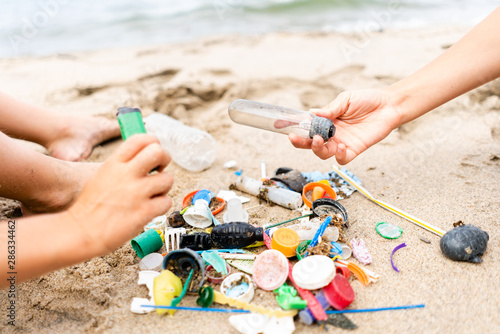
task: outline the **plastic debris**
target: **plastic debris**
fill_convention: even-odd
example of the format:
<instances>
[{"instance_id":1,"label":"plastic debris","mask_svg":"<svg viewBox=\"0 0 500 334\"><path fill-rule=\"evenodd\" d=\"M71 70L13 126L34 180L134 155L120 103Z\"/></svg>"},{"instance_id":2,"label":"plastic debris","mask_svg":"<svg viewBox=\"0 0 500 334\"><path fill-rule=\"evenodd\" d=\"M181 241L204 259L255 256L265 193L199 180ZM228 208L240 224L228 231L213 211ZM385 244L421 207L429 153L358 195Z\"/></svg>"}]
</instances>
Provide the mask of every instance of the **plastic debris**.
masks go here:
<instances>
[{"instance_id":1,"label":"plastic debris","mask_svg":"<svg viewBox=\"0 0 500 334\"><path fill-rule=\"evenodd\" d=\"M159 276L161 273L154 271L140 271L139 274L138 285L144 285L148 288L149 292L150 299L142 298L133 298L130 308L131 312L138 314L145 314L153 311L155 309L142 306L144 305L155 305L154 296L154 281L155 277Z\"/></svg>"},{"instance_id":2,"label":"plastic debris","mask_svg":"<svg viewBox=\"0 0 500 334\"><path fill-rule=\"evenodd\" d=\"M322 223L319 218L315 218L308 221L299 223L300 224L291 225L289 228L296 231L299 235L300 241L309 240L313 238L315 233ZM322 237L322 238L331 241L337 241L339 237L339 231L337 227L333 226L327 226Z\"/></svg>"},{"instance_id":3,"label":"plastic debris","mask_svg":"<svg viewBox=\"0 0 500 334\"><path fill-rule=\"evenodd\" d=\"M262 181L241 175L235 182L235 187L239 190L258 197L268 202L272 202L286 208L294 210L300 208L302 205L302 199L301 194L286 189L273 186L265 186Z\"/></svg>"},{"instance_id":4,"label":"plastic debris","mask_svg":"<svg viewBox=\"0 0 500 334\"><path fill-rule=\"evenodd\" d=\"M330 186L334 189L337 194L337 200L345 199L351 195L356 189L351 185L347 182L339 175L335 171L331 171L327 173L322 173L318 171L302 173L308 183L313 182L318 182L322 180L328 180ZM340 169L349 175L354 179L360 184L362 184L360 180L345 168ZM335 186L340 183L339 187Z\"/></svg>"},{"instance_id":5,"label":"plastic debris","mask_svg":"<svg viewBox=\"0 0 500 334\"><path fill-rule=\"evenodd\" d=\"M287 257L294 257L296 254L296 249L300 242L300 238L296 231L288 228L279 228L273 233L272 237L272 241L271 245L273 249L277 250Z\"/></svg>"},{"instance_id":6,"label":"plastic debris","mask_svg":"<svg viewBox=\"0 0 500 334\"><path fill-rule=\"evenodd\" d=\"M162 266L163 261L163 257L161 254L157 253L151 253L144 257L139 263L139 269L143 271L160 271Z\"/></svg>"},{"instance_id":7,"label":"plastic debris","mask_svg":"<svg viewBox=\"0 0 500 334\"><path fill-rule=\"evenodd\" d=\"M249 223L248 222L248 212L243 209L242 206L242 202L237 198L233 198L227 201L227 211L224 213L223 218L224 223L239 222Z\"/></svg>"},{"instance_id":8,"label":"plastic debris","mask_svg":"<svg viewBox=\"0 0 500 334\"><path fill-rule=\"evenodd\" d=\"M476 263L481 263L482 259L480 258L486 250L489 237L488 233L472 225L462 225L454 228L443 236L440 242L440 247L444 255L455 261L466 261Z\"/></svg>"},{"instance_id":9,"label":"plastic debris","mask_svg":"<svg viewBox=\"0 0 500 334\"><path fill-rule=\"evenodd\" d=\"M154 229L150 229L131 240L131 244L138 257L142 259L147 255L154 252L158 251L163 245L162 232Z\"/></svg>"},{"instance_id":10,"label":"plastic debris","mask_svg":"<svg viewBox=\"0 0 500 334\"><path fill-rule=\"evenodd\" d=\"M223 166L227 169L231 169L236 167L237 163L235 160L230 160L226 162L225 162Z\"/></svg>"},{"instance_id":11,"label":"plastic debris","mask_svg":"<svg viewBox=\"0 0 500 334\"><path fill-rule=\"evenodd\" d=\"M245 255L253 255L254 257L253 259L227 259L227 263L241 271L250 275L254 274L253 273L253 266L254 264L255 254L252 253L248 251L245 251Z\"/></svg>"},{"instance_id":12,"label":"plastic debris","mask_svg":"<svg viewBox=\"0 0 500 334\"><path fill-rule=\"evenodd\" d=\"M224 274L222 275L226 275L228 274L226 266L227 265L224 259L220 257L218 253L216 252L208 252L204 251L201 255L204 260L211 265L218 272Z\"/></svg>"},{"instance_id":13,"label":"plastic debris","mask_svg":"<svg viewBox=\"0 0 500 334\"><path fill-rule=\"evenodd\" d=\"M330 216L325 219L325 220L319 227L310 242L308 248L312 248L316 246L323 235L327 227L330 223L332 219L332 217ZM307 257L308 253L307 249L304 257Z\"/></svg>"},{"instance_id":14,"label":"plastic debris","mask_svg":"<svg viewBox=\"0 0 500 334\"><path fill-rule=\"evenodd\" d=\"M291 310L271 309L265 308L261 306L248 303L244 301L231 298L219 292L214 291L214 302L217 303L231 306L237 308L250 311L255 313L264 314L271 317L275 316L276 317L292 317L297 314L297 310Z\"/></svg>"},{"instance_id":15,"label":"plastic debris","mask_svg":"<svg viewBox=\"0 0 500 334\"><path fill-rule=\"evenodd\" d=\"M353 255L361 264L366 265L370 264L372 261L372 257L367 248L365 243L363 239L360 239L359 242L354 238L353 238L350 243Z\"/></svg>"},{"instance_id":16,"label":"plastic debris","mask_svg":"<svg viewBox=\"0 0 500 334\"><path fill-rule=\"evenodd\" d=\"M297 294L297 290L291 286L290 286L285 283L273 292L276 294L276 299L281 308L286 310L293 309L303 309L307 307L307 302L301 298Z\"/></svg>"},{"instance_id":17,"label":"plastic debris","mask_svg":"<svg viewBox=\"0 0 500 334\"><path fill-rule=\"evenodd\" d=\"M336 215L341 217L343 221L343 225L347 227L349 226L347 210L337 201L331 198L320 198L312 202L312 210L315 215L319 217L326 215Z\"/></svg>"},{"instance_id":18,"label":"plastic debris","mask_svg":"<svg viewBox=\"0 0 500 334\"><path fill-rule=\"evenodd\" d=\"M195 202L193 206L188 207L186 211L184 212L183 217L186 222L193 227L198 228L206 228L213 224L213 216L206 200L200 199Z\"/></svg>"},{"instance_id":19,"label":"plastic debris","mask_svg":"<svg viewBox=\"0 0 500 334\"><path fill-rule=\"evenodd\" d=\"M170 306L172 301L174 297L180 296L183 289L181 279L169 270L163 270L160 275L154 278L154 283L153 287L154 299L155 305L165 305ZM167 310L157 309L157 314L162 314L168 312ZM170 311L170 314L173 315L174 311Z\"/></svg>"},{"instance_id":20,"label":"plastic debris","mask_svg":"<svg viewBox=\"0 0 500 334\"><path fill-rule=\"evenodd\" d=\"M257 286L264 290L271 291L276 289L282 285L286 281L288 274L288 267L289 263L286 257L279 251L270 249L263 252L255 259L253 270L253 279Z\"/></svg>"},{"instance_id":21,"label":"plastic debris","mask_svg":"<svg viewBox=\"0 0 500 334\"><path fill-rule=\"evenodd\" d=\"M394 248L391 254L390 260L391 258L391 264L394 270L399 273L399 272L398 268L394 265L393 258L395 252L402 248L406 247L406 245L407 244L403 243Z\"/></svg>"},{"instance_id":22,"label":"plastic debris","mask_svg":"<svg viewBox=\"0 0 500 334\"><path fill-rule=\"evenodd\" d=\"M336 267L336 273L341 275L348 279L350 278L351 274L348 268L343 266L341 267Z\"/></svg>"},{"instance_id":23,"label":"plastic debris","mask_svg":"<svg viewBox=\"0 0 500 334\"><path fill-rule=\"evenodd\" d=\"M205 287L201 287L198 291L199 296L196 301L196 304L205 308L209 307L213 302L214 296L214 292L212 287L208 286L203 286Z\"/></svg>"},{"instance_id":24,"label":"plastic debris","mask_svg":"<svg viewBox=\"0 0 500 334\"><path fill-rule=\"evenodd\" d=\"M359 309L339 310L332 310L325 312L328 314L351 313L361 313L378 312L382 311L399 310L407 309L424 308L426 304L416 304L414 305L395 306L393 307L371 308Z\"/></svg>"},{"instance_id":25,"label":"plastic debris","mask_svg":"<svg viewBox=\"0 0 500 334\"><path fill-rule=\"evenodd\" d=\"M290 334L294 332L295 328L293 317L284 317L278 318L260 314L246 314L244 315L235 315L228 318L230 323L239 333L246 334Z\"/></svg>"},{"instance_id":26,"label":"plastic debris","mask_svg":"<svg viewBox=\"0 0 500 334\"><path fill-rule=\"evenodd\" d=\"M428 244L432 243L431 242L430 240L424 237L420 237L420 240Z\"/></svg>"},{"instance_id":27,"label":"plastic debris","mask_svg":"<svg viewBox=\"0 0 500 334\"><path fill-rule=\"evenodd\" d=\"M283 167L276 169L274 176L270 179L277 182L279 182L289 189L299 193L302 193L303 188L307 183L305 179L299 170Z\"/></svg>"},{"instance_id":28,"label":"plastic debris","mask_svg":"<svg viewBox=\"0 0 500 334\"><path fill-rule=\"evenodd\" d=\"M401 227L389 223L383 222L378 222L376 225L375 229L378 234L383 237L387 239L396 239L402 236L403 230Z\"/></svg>"},{"instance_id":29,"label":"plastic debris","mask_svg":"<svg viewBox=\"0 0 500 334\"><path fill-rule=\"evenodd\" d=\"M198 232L200 233L182 234L180 238L180 248L188 248L195 251L206 250L211 249L213 244L210 234L203 232Z\"/></svg>"},{"instance_id":30,"label":"plastic debris","mask_svg":"<svg viewBox=\"0 0 500 334\"><path fill-rule=\"evenodd\" d=\"M208 281L211 283L215 284L219 284L231 273L231 269L229 265L230 264L226 264L226 274L217 271L212 265L208 265L205 269L206 276Z\"/></svg>"},{"instance_id":31,"label":"plastic debris","mask_svg":"<svg viewBox=\"0 0 500 334\"><path fill-rule=\"evenodd\" d=\"M321 255L313 255L299 261L294 265L292 274L295 282L298 286L304 289L311 290L319 289L329 284L335 276L336 271L334 262L329 257Z\"/></svg>"},{"instance_id":32,"label":"plastic debris","mask_svg":"<svg viewBox=\"0 0 500 334\"><path fill-rule=\"evenodd\" d=\"M181 249L172 251L165 256L162 269L171 271L185 282L192 269L194 270L194 279L189 283L188 292L196 293L203 284L205 275L205 269L204 260L195 252L189 249Z\"/></svg>"},{"instance_id":33,"label":"plastic debris","mask_svg":"<svg viewBox=\"0 0 500 334\"><path fill-rule=\"evenodd\" d=\"M236 300L240 300L249 303L253 299L255 286L252 280L248 275L241 273L235 273L225 278L221 285L220 289L223 294L227 296Z\"/></svg>"},{"instance_id":34,"label":"plastic debris","mask_svg":"<svg viewBox=\"0 0 500 334\"><path fill-rule=\"evenodd\" d=\"M302 194L302 198L304 202L304 203L307 207L312 208L312 203L315 199L313 198L313 194L315 189L318 188L322 189L331 199L335 200L337 197L335 190L331 187L321 182L313 182L307 184L303 187ZM322 195L320 198L324 197Z\"/></svg>"},{"instance_id":35,"label":"plastic debris","mask_svg":"<svg viewBox=\"0 0 500 334\"><path fill-rule=\"evenodd\" d=\"M349 259L352 254L352 249L347 245L342 243L340 244L342 248L342 252L341 256L343 260L345 260Z\"/></svg>"},{"instance_id":36,"label":"plastic debris","mask_svg":"<svg viewBox=\"0 0 500 334\"><path fill-rule=\"evenodd\" d=\"M187 233L185 228L177 228L167 227L165 230L165 244L167 253L173 250L179 249L180 247L181 240L183 235Z\"/></svg>"},{"instance_id":37,"label":"plastic debris","mask_svg":"<svg viewBox=\"0 0 500 334\"><path fill-rule=\"evenodd\" d=\"M299 314L300 321L307 325L311 325L314 321L315 320L321 321L321 320L315 317L311 310L309 306L305 309L300 311ZM323 290L321 290L314 296L317 301L320 307L322 308L323 312L330 307L329 303L325 297ZM327 317L325 317L326 321Z\"/></svg>"},{"instance_id":38,"label":"plastic debris","mask_svg":"<svg viewBox=\"0 0 500 334\"><path fill-rule=\"evenodd\" d=\"M349 306L353 302L355 298L355 293L348 281L343 275L339 275L337 274L331 282L326 286L322 290L326 299L330 305L334 308L338 310L343 310Z\"/></svg>"},{"instance_id":39,"label":"plastic debris","mask_svg":"<svg viewBox=\"0 0 500 334\"><path fill-rule=\"evenodd\" d=\"M326 323L334 326L340 328L350 330L356 329L358 326L355 324L348 318L343 314L339 313L335 313L331 314L328 314L328 320L326 320Z\"/></svg>"},{"instance_id":40,"label":"plastic debris","mask_svg":"<svg viewBox=\"0 0 500 334\"><path fill-rule=\"evenodd\" d=\"M265 160L261 160L261 166L260 164L261 170L261 177L262 179L266 179L267 175L266 165Z\"/></svg>"},{"instance_id":41,"label":"plastic debris","mask_svg":"<svg viewBox=\"0 0 500 334\"><path fill-rule=\"evenodd\" d=\"M186 293L193 276L194 270L192 268L184 284L181 294L177 297L172 300L171 305L172 306L177 306L185 295Z\"/></svg>"},{"instance_id":42,"label":"plastic debris","mask_svg":"<svg viewBox=\"0 0 500 334\"><path fill-rule=\"evenodd\" d=\"M145 225L144 230L146 231L150 229L154 229L159 230L163 232L165 229L165 228L167 217L164 215L153 218L148 224Z\"/></svg>"}]
</instances>

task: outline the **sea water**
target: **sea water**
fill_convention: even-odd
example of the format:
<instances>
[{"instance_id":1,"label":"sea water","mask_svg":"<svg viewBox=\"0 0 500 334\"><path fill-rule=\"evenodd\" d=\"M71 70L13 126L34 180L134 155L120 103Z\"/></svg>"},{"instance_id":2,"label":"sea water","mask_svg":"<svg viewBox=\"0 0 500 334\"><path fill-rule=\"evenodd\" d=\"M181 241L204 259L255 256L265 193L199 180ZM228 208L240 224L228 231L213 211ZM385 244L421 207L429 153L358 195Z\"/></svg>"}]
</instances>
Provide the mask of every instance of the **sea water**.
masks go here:
<instances>
[{"instance_id":1,"label":"sea water","mask_svg":"<svg viewBox=\"0 0 500 334\"><path fill-rule=\"evenodd\" d=\"M474 25L499 5L497 0L104 0L89 0L85 1L67 0L0 0L0 57L11 57L31 55L43 55L119 47L149 45L190 41L199 37L233 34L252 35L275 31L297 32L302 31L314 31L363 32L369 30L378 30L427 27L433 25Z\"/></svg>"}]
</instances>

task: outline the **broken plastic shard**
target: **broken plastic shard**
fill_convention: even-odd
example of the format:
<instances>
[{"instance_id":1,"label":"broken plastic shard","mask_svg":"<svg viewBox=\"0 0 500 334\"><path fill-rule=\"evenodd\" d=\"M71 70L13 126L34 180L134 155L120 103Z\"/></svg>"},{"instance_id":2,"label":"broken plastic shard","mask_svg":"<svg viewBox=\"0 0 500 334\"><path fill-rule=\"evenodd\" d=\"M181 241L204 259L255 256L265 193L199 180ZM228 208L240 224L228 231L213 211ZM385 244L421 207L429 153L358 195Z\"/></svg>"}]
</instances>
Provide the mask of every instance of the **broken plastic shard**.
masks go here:
<instances>
[{"instance_id":1,"label":"broken plastic shard","mask_svg":"<svg viewBox=\"0 0 500 334\"><path fill-rule=\"evenodd\" d=\"M139 314L143 314L151 312L155 309L153 308L142 307L141 305L155 305L153 291L154 279L161 274L155 271L140 271L139 273L138 286L143 284L147 286L149 293L150 299L140 298L133 298L130 309L134 313Z\"/></svg>"},{"instance_id":2,"label":"broken plastic shard","mask_svg":"<svg viewBox=\"0 0 500 334\"><path fill-rule=\"evenodd\" d=\"M356 329L358 326L355 324L348 318L343 314L339 313L335 314L328 314L328 319L325 321L329 324L339 328L353 330L351 329Z\"/></svg>"},{"instance_id":3,"label":"broken plastic shard","mask_svg":"<svg viewBox=\"0 0 500 334\"><path fill-rule=\"evenodd\" d=\"M396 239L400 237L402 235L403 231L401 227L389 223L383 222L378 222L375 228L377 233L381 236L387 239Z\"/></svg>"}]
</instances>

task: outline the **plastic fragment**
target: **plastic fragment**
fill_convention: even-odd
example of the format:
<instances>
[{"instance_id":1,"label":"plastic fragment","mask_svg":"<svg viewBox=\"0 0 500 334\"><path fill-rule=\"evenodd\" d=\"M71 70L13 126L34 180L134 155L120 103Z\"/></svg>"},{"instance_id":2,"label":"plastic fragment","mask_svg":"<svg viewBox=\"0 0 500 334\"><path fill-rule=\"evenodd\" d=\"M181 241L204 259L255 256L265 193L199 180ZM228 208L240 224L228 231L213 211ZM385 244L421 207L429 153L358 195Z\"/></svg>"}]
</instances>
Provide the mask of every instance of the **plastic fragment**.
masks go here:
<instances>
[{"instance_id":1,"label":"plastic fragment","mask_svg":"<svg viewBox=\"0 0 500 334\"><path fill-rule=\"evenodd\" d=\"M230 169L236 167L237 163L235 160L230 160L226 162L225 162L223 166L225 167L223 168Z\"/></svg>"},{"instance_id":2,"label":"plastic fragment","mask_svg":"<svg viewBox=\"0 0 500 334\"><path fill-rule=\"evenodd\" d=\"M391 258L391 264L394 270L399 273L399 272L398 268L394 265L393 258L394 253L400 249L406 247L406 245L407 244L403 243L394 248L391 254L390 260Z\"/></svg>"},{"instance_id":3,"label":"plastic fragment","mask_svg":"<svg viewBox=\"0 0 500 334\"><path fill-rule=\"evenodd\" d=\"M206 252L206 251L201 254L202 258L212 266L218 273L223 273L221 274L226 275L228 274L225 260L216 252Z\"/></svg>"},{"instance_id":4,"label":"plastic fragment","mask_svg":"<svg viewBox=\"0 0 500 334\"><path fill-rule=\"evenodd\" d=\"M278 303L282 308L286 310L291 309L303 309L307 306L307 302L302 299L297 295L297 291L293 287L288 285L285 283L279 288L273 291L276 295L276 299Z\"/></svg>"},{"instance_id":5,"label":"plastic fragment","mask_svg":"<svg viewBox=\"0 0 500 334\"><path fill-rule=\"evenodd\" d=\"M310 243L308 248L312 248L316 246L317 245L320 238L321 238L325 231L327 227L330 223L332 219L332 217L330 216L325 219L325 220L320 226L316 232L313 238ZM308 251L307 250L304 256L305 257L307 257L308 253Z\"/></svg>"},{"instance_id":6,"label":"plastic fragment","mask_svg":"<svg viewBox=\"0 0 500 334\"><path fill-rule=\"evenodd\" d=\"M180 295L172 300L171 306L175 306L174 307L178 305L186 293L188 287L192 278L194 271L194 269L191 269L191 270L188 277L185 282L182 290Z\"/></svg>"},{"instance_id":7,"label":"plastic fragment","mask_svg":"<svg viewBox=\"0 0 500 334\"><path fill-rule=\"evenodd\" d=\"M294 266L292 274L296 284L300 287L309 290L314 290L319 289L329 284L335 276L336 271L334 262L329 257L322 255L312 255L297 262Z\"/></svg>"},{"instance_id":8,"label":"plastic fragment","mask_svg":"<svg viewBox=\"0 0 500 334\"><path fill-rule=\"evenodd\" d=\"M254 294L255 286L252 280L248 275L241 273L235 273L225 278L221 285L220 289L223 294L231 298L249 303L253 298Z\"/></svg>"},{"instance_id":9,"label":"plastic fragment","mask_svg":"<svg viewBox=\"0 0 500 334\"><path fill-rule=\"evenodd\" d=\"M198 292L199 297L197 298L196 303L198 305L205 308L209 307L213 302L214 296L214 291L212 287L208 286L204 286L199 289Z\"/></svg>"},{"instance_id":10,"label":"plastic fragment","mask_svg":"<svg viewBox=\"0 0 500 334\"><path fill-rule=\"evenodd\" d=\"M299 317L301 322L307 325L311 325L315 320L321 321L313 315L312 310L308 307L305 309L300 311L299 313ZM319 306L323 311L324 313L330 306L325 296L322 288L315 296L316 301L317 300ZM325 317L326 321L327 317Z\"/></svg>"},{"instance_id":11,"label":"plastic fragment","mask_svg":"<svg viewBox=\"0 0 500 334\"><path fill-rule=\"evenodd\" d=\"M267 250L258 255L254 263L253 274L253 279L257 286L264 290L270 291L278 288L286 281L288 274L288 267L289 263L286 257L279 251L270 249L272 250Z\"/></svg>"},{"instance_id":12,"label":"plastic fragment","mask_svg":"<svg viewBox=\"0 0 500 334\"><path fill-rule=\"evenodd\" d=\"M161 273L154 271L140 271L139 274L138 285L144 285L148 288L149 292L150 299L142 298L133 298L130 308L131 312L138 314L143 314L151 312L155 309L153 308L148 308L141 305L155 305L154 296L154 289L153 289L155 277L159 276Z\"/></svg>"},{"instance_id":13,"label":"plastic fragment","mask_svg":"<svg viewBox=\"0 0 500 334\"><path fill-rule=\"evenodd\" d=\"M378 234L383 237L387 239L396 239L402 236L403 231L401 227L389 223L383 222L378 222L376 225L375 229Z\"/></svg>"},{"instance_id":14,"label":"plastic fragment","mask_svg":"<svg viewBox=\"0 0 500 334\"><path fill-rule=\"evenodd\" d=\"M295 328L293 317L284 317L278 318L260 314L247 314L243 315L235 315L230 317L229 320L230 324L240 333L245 334L290 334L294 332Z\"/></svg>"},{"instance_id":15,"label":"plastic fragment","mask_svg":"<svg viewBox=\"0 0 500 334\"><path fill-rule=\"evenodd\" d=\"M362 264L365 265L372 263L372 257L367 248L365 243L363 239L360 239L359 242L354 238L353 238L350 243L352 251L353 256Z\"/></svg>"},{"instance_id":16,"label":"plastic fragment","mask_svg":"<svg viewBox=\"0 0 500 334\"><path fill-rule=\"evenodd\" d=\"M234 191L228 190L221 190L217 193L216 197L218 197L224 199L226 202L232 199L233 198L238 198L243 204L249 202L250 200L249 198L242 196L238 196Z\"/></svg>"},{"instance_id":17,"label":"plastic fragment","mask_svg":"<svg viewBox=\"0 0 500 334\"><path fill-rule=\"evenodd\" d=\"M139 265L139 269L143 271L146 270L157 271L158 273L161 269L161 268L163 261L163 257L161 254L157 253L153 253L149 254L140 260Z\"/></svg>"},{"instance_id":18,"label":"plastic fragment","mask_svg":"<svg viewBox=\"0 0 500 334\"><path fill-rule=\"evenodd\" d=\"M428 244L432 243L431 242L431 241L424 237L420 237L420 240Z\"/></svg>"},{"instance_id":19,"label":"plastic fragment","mask_svg":"<svg viewBox=\"0 0 500 334\"><path fill-rule=\"evenodd\" d=\"M329 324L339 328L351 330L356 328L359 327L355 324L348 318L343 314L339 313L334 313L332 314L328 314L328 318L326 322Z\"/></svg>"},{"instance_id":20,"label":"plastic fragment","mask_svg":"<svg viewBox=\"0 0 500 334\"><path fill-rule=\"evenodd\" d=\"M368 286L370 282L370 280L367 275L362 268L355 264L351 262L347 265L347 267L356 277L364 286Z\"/></svg>"},{"instance_id":21,"label":"plastic fragment","mask_svg":"<svg viewBox=\"0 0 500 334\"><path fill-rule=\"evenodd\" d=\"M326 286L322 290L329 304L334 308L338 310L342 310L346 308L354 301L355 297L355 293L348 280L342 275L337 274L331 282Z\"/></svg>"}]
</instances>

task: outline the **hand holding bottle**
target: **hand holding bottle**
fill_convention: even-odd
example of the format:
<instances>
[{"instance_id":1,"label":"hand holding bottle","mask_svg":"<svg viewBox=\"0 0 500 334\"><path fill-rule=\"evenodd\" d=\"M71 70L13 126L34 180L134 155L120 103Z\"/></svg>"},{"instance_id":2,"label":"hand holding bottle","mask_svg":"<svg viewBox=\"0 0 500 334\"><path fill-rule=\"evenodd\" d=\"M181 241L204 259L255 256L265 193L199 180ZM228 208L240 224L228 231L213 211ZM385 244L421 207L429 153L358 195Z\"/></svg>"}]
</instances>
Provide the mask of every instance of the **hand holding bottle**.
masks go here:
<instances>
[{"instance_id":1,"label":"hand holding bottle","mask_svg":"<svg viewBox=\"0 0 500 334\"><path fill-rule=\"evenodd\" d=\"M358 155L376 143L388 136L390 132L401 124L402 107L399 103L400 99L397 94L388 89L375 89L344 92L338 95L336 99L315 113L319 116L331 119L336 127L336 134L326 142L319 136L309 139L302 138L293 133L288 136L294 147L312 150L318 157L325 159L335 156L339 164L345 164L351 161Z\"/></svg>"}]
</instances>

